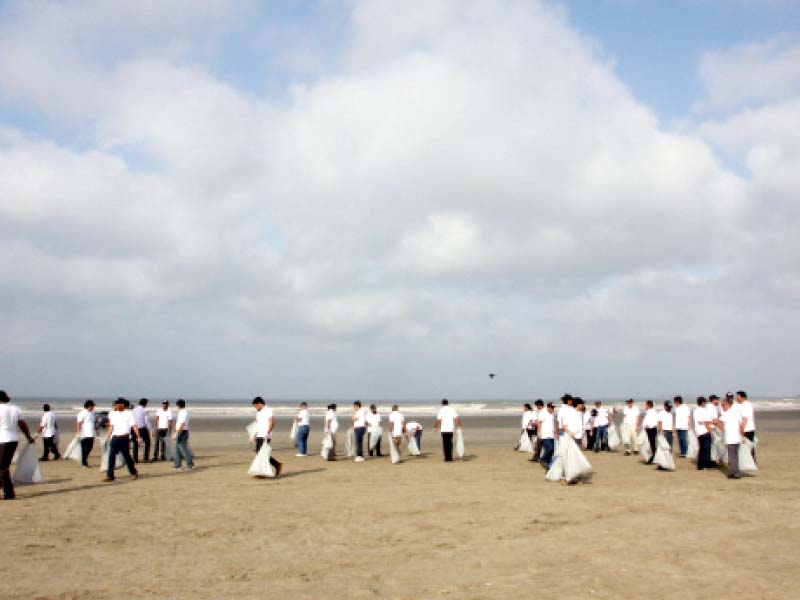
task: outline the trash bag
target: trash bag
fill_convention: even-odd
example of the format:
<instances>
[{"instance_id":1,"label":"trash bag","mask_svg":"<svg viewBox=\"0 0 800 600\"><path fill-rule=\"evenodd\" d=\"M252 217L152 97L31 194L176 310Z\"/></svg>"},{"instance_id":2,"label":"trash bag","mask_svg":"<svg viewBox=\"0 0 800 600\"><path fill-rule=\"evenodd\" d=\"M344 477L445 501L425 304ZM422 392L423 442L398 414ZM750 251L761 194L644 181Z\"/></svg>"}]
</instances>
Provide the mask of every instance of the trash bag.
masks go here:
<instances>
[{"instance_id":1,"label":"trash bag","mask_svg":"<svg viewBox=\"0 0 800 600\"><path fill-rule=\"evenodd\" d=\"M400 453L398 448L395 443L394 438L391 438L389 443L390 449L390 455L392 464L400 463Z\"/></svg>"},{"instance_id":2,"label":"trash bag","mask_svg":"<svg viewBox=\"0 0 800 600\"><path fill-rule=\"evenodd\" d=\"M695 431L691 430L688 433L688 437L687 458L692 462L697 462L697 458L699 451L699 442Z\"/></svg>"},{"instance_id":3,"label":"trash bag","mask_svg":"<svg viewBox=\"0 0 800 600\"><path fill-rule=\"evenodd\" d=\"M534 449L532 445L531 440L525 430L523 430L520 436L519 442L517 446L517 451L522 452L533 453Z\"/></svg>"},{"instance_id":4,"label":"trash bag","mask_svg":"<svg viewBox=\"0 0 800 600\"><path fill-rule=\"evenodd\" d=\"M174 440L168 436L164 439L164 458L168 461L174 461L176 452L176 445Z\"/></svg>"},{"instance_id":5,"label":"trash bag","mask_svg":"<svg viewBox=\"0 0 800 600\"><path fill-rule=\"evenodd\" d=\"M331 453L333 449L333 435L329 432L324 434L320 453L323 459L327 461L331 459Z\"/></svg>"},{"instance_id":6,"label":"trash bag","mask_svg":"<svg viewBox=\"0 0 800 600\"><path fill-rule=\"evenodd\" d=\"M646 431L643 428L639 433L636 441L639 448L639 453L642 459L646 462L648 462L652 456L652 452L649 441Z\"/></svg>"},{"instance_id":7,"label":"trash bag","mask_svg":"<svg viewBox=\"0 0 800 600\"><path fill-rule=\"evenodd\" d=\"M68 460L71 459L80 462L82 461L81 440L80 435L76 435L70 442L65 451L63 457L64 460Z\"/></svg>"},{"instance_id":8,"label":"trash bag","mask_svg":"<svg viewBox=\"0 0 800 600\"><path fill-rule=\"evenodd\" d=\"M669 444L663 434L658 434L656 442L656 451L653 462L664 469L670 471L675 470L675 461Z\"/></svg>"},{"instance_id":9,"label":"trash bag","mask_svg":"<svg viewBox=\"0 0 800 600\"><path fill-rule=\"evenodd\" d=\"M369 449L374 451L381 439L383 431L382 428L376 428L375 430L369 433Z\"/></svg>"},{"instance_id":10,"label":"trash bag","mask_svg":"<svg viewBox=\"0 0 800 600\"><path fill-rule=\"evenodd\" d=\"M293 447L297 447L297 435L298 429L297 420L293 421L293 422L289 437Z\"/></svg>"},{"instance_id":11,"label":"trash bag","mask_svg":"<svg viewBox=\"0 0 800 600\"><path fill-rule=\"evenodd\" d=\"M711 459L713 462L720 463L727 459L727 450L723 440L721 432L715 429L712 435L711 455Z\"/></svg>"},{"instance_id":12,"label":"trash bag","mask_svg":"<svg viewBox=\"0 0 800 600\"><path fill-rule=\"evenodd\" d=\"M545 479L549 481L559 481L564 477L563 456L563 452L562 450L563 446L560 441L556 440L555 443L555 449L552 463L546 474Z\"/></svg>"},{"instance_id":13,"label":"trash bag","mask_svg":"<svg viewBox=\"0 0 800 600\"><path fill-rule=\"evenodd\" d=\"M753 457L753 452L754 446L753 442L746 438L745 437L739 447L738 453L739 471L754 472L758 470L757 466Z\"/></svg>"},{"instance_id":14,"label":"trash bag","mask_svg":"<svg viewBox=\"0 0 800 600\"><path fill-rule=\"evenodd\" d=\"M419 450L415 436L413 435L409 437L407 445L408 449L410 455L415 456L420 456L420 450Z\"/></svg>"},{"instance_id":15,"label":"trash bag","mask_svg":"<svg viewBox=\"0 0 800 600\"><path fill-rule=\"evenodd\" d=\"M107 472L110 450L110 439L104 438L101 444L101 458L99 470L102 472ZM125 465L125 461L121 454L117 453L114 469L118 469Z\"/></svg>"},{"instance_id":16,"label":"trash bag","mask_svg":"<svg viewBox=\"0 0 800 600\"><path fill-rule=\"evenodd\" d=\"M258 426L257 421L253 421L246 427L247 435L248 433L248 438L250 442L255 442Z\"/></svg>"},{"instance_id":17,"label":"trash bag","mask_svg":"<svg viewBox=\"0 0 800 600\"><path fill-rule=\"evenodd\" d=\"M270 444L265 441L248 469L248 475L261 478L272 478L276 476L275 468L270 464L271 450Z\"/></svg>"},{"instance_id":18,"label":"trash bag","mask_svg":"<svg viewBox=\"0 0 800 600\"><path fill-rule=\"evenodd\" d=\"M631 429L627 424L623 422L621 428L621 432L622 442L624 446L632 446L632 433Z\"/></svg>"},{"instance_id":19,"label":"trash bag","mask_svg":"<svg viewBox=\"0 0 800 600\"><path fill-rule=\"evenodd\" d=\"M19 483L43 483L44 479L40 468L37 449L35 444L28 443L20 453L13 476L13 481Z\"/></svg>"},{"instance_id":20,"label":"trash bag","mask_svg":"<svg viewBox=\"0 0 800 600\"><path fill-rule=\"evenodd\" d=\"M347 457L350 458L355 456L355 437L353 428L349 428L347 432L346 439L345 452Z\"/></svg>"},{"instance_id":21,"label":"trash bag","mask_svg":"<svg viewBox=\"0 0 800 600\"><path fill-rule=\"evenodd\" d=\"M621 442L620 437L618 431L617 425L613 423L610 423L608 429L608 446L610 450L615 450L620 447Z\"/></svg>"},{"instance_id":22,"label":"trash bag","mask_svg":"<svg viewBox=\"0 0 800 600\"><path fill-rule=\"evenodd\" d=\"M455 433L455 451L458 458L463 459L465 451L464 447L464 443L462 429L458 428Z\"/></svg>"},{"instance_id":23,"label":"trash bag","mask_svg":"<svg viewBox=\"0 0 800 600\"><path fill-rule=\"evenodd\" d=\"M591 466L575 440L570 438L566 438L563 444L563 464L564 478L569 482L573 482L583 478L587 478L591 473Z\"/></svg>"}]
</instances>

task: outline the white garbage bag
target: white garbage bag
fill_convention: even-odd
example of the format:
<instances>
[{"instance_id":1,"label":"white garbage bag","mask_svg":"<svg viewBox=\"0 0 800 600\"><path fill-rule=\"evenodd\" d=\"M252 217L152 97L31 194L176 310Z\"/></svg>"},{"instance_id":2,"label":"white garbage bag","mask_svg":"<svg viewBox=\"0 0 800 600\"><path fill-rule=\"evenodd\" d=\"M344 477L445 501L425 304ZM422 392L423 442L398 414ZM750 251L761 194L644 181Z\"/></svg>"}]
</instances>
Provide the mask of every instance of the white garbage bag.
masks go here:
<instances>
[{"instance_id":1,"label":"white garbage bag","mask_svg":"<svg viewBox=\"0 0 800 600\"><path fill-rule=\"evenodd\" d=\"M548 470L545 477L549 481L559 481L564 478L563 457L563 452L562 450L563 446L560 441L556 440L553 458L551 466Z\"/></svg>"},{"instance_id":2,"label":"white garbage bag","mask_svg":"<svg viewBox=\"0 0 800 600\"><path fill-rule=\"evenodd\" d=\"M63 457L64 460L72 459L80 463L82 461L81 440L80 435L76 435L70 442L65 451Z\"/></svg>"},{"instance_id":3,"label":"white garbage bag","mask_svg":"<svg viewBox=\"0 0 800 600\"><path fill-rule=\"evenodd\" d=\"M519 443L517 447L517 451L522 452L533 453L534 449L532 445L531 440L524 429L521 434L519 439Z\"/></svg>"},{"instance_id":4,"label":"white garbage bag","mask_svg":"<svg viewBox=\"0 0 800 600\"><path fill-rule=\"evenodd\" d=\"M738 451L739 471L754 472L758 470L757 466L753 457L753 453L754 443L745 437L740 445Z\"/></svg>"},{"instance_id":5,"label":"white garbage bag","mask_svg":"<svg viewBox=\"0 0 800 600\"><path fill-rule=\"evenodd\" d=\"M410 455L415 456L420 456L420 450L419 450L415 436L413 435L409 437L407 445L408 449Z\"/></svg>"},{"instance_id":6,"label":"white garbage bag","mask_svg":"<svg viewBox=\"0 0 800 600\"><path fill-rule=\"evenodd\" d=\"M333 450L333 439L332 434L329 432L324 434L322 441L321 451L320 453L323 459L327 461L331 459L331 453Z\"/></svg>"},{"instance_id":7,"label":"white garbage bag","mask_svg":"<svg viewBox=\"0 0 800 600\"><path fill-rule=\"evenodd\" d=\"M349 428L347 432L346 439L345 452L347 457L351 458L355 456L355 437L353 428Z\"/></svg>"},{"instance_id":8,"label":"white garbage bag","mask_svg":"<svg viewBox=\"0 0 800 600\"><path fill-rule=\"evenodd\" d=\"M463 435L461 428L458 428L455 433L455 452L459 459L463 459L465 453Z\"/></svg>"},{"instance_id":9,"label":"white garbage bag","mask_svg":"<svg viewBox=\"0 0 800 600\"><path fill-rule=\"evenodd\" d=\"M622 442L624 446L631 446L632 440L631 430L626 423L623 422L621 426L621 432Z\"/></svg>"},{"instance_id":10,"label":"white garbage bag","mask_svg":"<svg viewBox=\"0 0 800 600\"><path fill-rule=\"evenodd\" d=\"M687 457L690 461L696 463L699 451L699 442L696 434L694 430L690 430L688 433Z\"/></svg>"},{"instance_id":11,"label":"white garbage bag","mask_svg":"<svg viewBox=\"0 0 800 600\"><path fill-rule=\"evenodd\" d=\"M652 453L646 431L643 428L637 436L637 444L639 447L639 453L642 459L646 462L648 462L652 456Z\"/></svg>"},{"instance_id":12,"label":"white garbage bag","mask_svg":"<svg viewBox=\"0 0 800 600\"><path fill-rule=\"evenodd\" d=\"M168 461L174 461L176 452L176 446L175 441L171 437L167 436L164 441L164 458Z\"/></svg>"},{"instance_id":13,"label":"white garbage bag","mask_svg":"<svg viewBox=\"0 0 800 600\"><path fill-rule=\"evenodd\" d=\"M110 450L110 441L108 438L104 438L101 445L101 458L99 470L102 472L107 472ZM125 465L125 461L121 454L117 453L114 469L118 469Z\"/></svg>"},{"instance_id":14,"label":"white garbage bag","mask_svg":"<svg viewBox=\"0 0 800 600\"><path fill-rule=\"evenodd\" d=\"M298 425L296 420L292 422L292 426L289 437L293 447L297 447L297 439Z\"/></svg>"},{"instance_id":15,"label":"white garbage bag","mask_svg":"<svg viewBox=\"0 0 800 600\"><path fill-rule=\"evenodd\" d=\"M563 445L563 462L564 478L569 482L573 482L578 480L587 478L591 473L592 467L588 461L575 440L570 438L565 438Z\"/></svg>"},{"instance_id":16,"label":"white garbage bag","mask_svg":"<svg viewBox=\"0 0 800 600\"><path fill-rule=\"evenodd\" d=\"M721 432L715 429L712 435L711 455L711 459L713 462L720 463L727 459L727 449L724 443Z\"/></svg>"},{"instance_id":17,"label":"white garbage bag","mask_svg":"<svg viewBox=\"0 0 800 600\"><path fill-rule=\"evenodd\" d=\"M390 455L392 464L400 463L400 453L398 448L395 442L394 438L390 438L390 444L389 442L390 450Z\"/></svg>"},{"instance_id":18,"label":"white garbage bag","mask_svg":"<svg viewBox=\"0 0 800 600\"><path fill-rule=\"evenodd\" d=\"M663 434L658 434L656 442L656 452L654 458L654 463L666 470L675 470L675 463L671 448Z\"/></svg>"},{"instance_id":19,"label":"white garbage bag","mask_svg":"<svg viewBox=\"0 0 800 600\"><path fill-rule=\"evenodd\" d=\"M19 483L43 483L44 479L40 468L37 449L35 444L28 443L20 453L13 476L13 481Z\"/></svg>"},{"instance_id":20,"label":"white garbage bag","mask_svg":"<svg viewBox=\"0 0 800 600\"><path fill-rule=\"evenodd\" d=\"M249 424L247 425L246 429L248 436L248 440L251 442L255 442L258 427L258 423L254 420Z\"/></svg>"},{"instance_id":21,"label":"white garbage bag","mask_svg":"<svg viewBox=\"0 0 800 600\"><path fill-rule=\"evenodd\" d=\"M376 428L375 430L369 433L369 449L373 451L375 450L377 446L381 439L383 431L382 428Z\"/></svg>"},{"instance_id":22,"label":"white garbage bag","mask_svg":"<svg viewBox=\"0 0 800 600\"><path fill-rule=\"evenodd\" d=\"M608 446L610 450L615 450L620 447L621 442L620 437L618 431L617 425L613 423L610 423L608 429Z\"/></svg>"},{"instance_id":23,"label":"white garbage bag","mask_svg":"<svg viewBox=\"0 0 800 600\"><path fill-rule=\"evenodd\" d=\"M248 474L254 477L267 478L272 478L276 476L275 468L270 464L271 450L270 444L265 441L248 469Z\"/></svg>"}]
</instances>

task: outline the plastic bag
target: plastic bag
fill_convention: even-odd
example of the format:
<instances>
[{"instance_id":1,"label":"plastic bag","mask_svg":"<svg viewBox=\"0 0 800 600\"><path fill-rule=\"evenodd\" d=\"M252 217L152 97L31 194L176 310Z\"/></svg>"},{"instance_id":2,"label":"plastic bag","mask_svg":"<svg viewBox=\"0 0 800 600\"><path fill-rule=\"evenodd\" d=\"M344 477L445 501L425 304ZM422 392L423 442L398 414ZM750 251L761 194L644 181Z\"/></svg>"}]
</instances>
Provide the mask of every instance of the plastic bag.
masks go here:
<instances>
[{"instance_id":1,"label":"plastic bag","mask_svg":"<svg viewBox=\"0 0 800 600\"><path fill-rule=\"evenodd\" d=\"M648 462L652 456L652 451L646 431L643 428L638 435L636 440L639 447L639 453L642 459L646 462Z\"/></svg>"},{"instance_id":2,"label":"plastic bag","mask_svg":"<svg viewBox=\"0 0 800 600\"><path fill-rule=\"evenodd\" d=\"M382 437L383 430L380 427L369 433L369 449L373 451L375 450Z\"/></svg>"},{"instance_id":3,"label":"plastic bag","mask_svg":"<svg viewBox=\"0 0 800 600\"><path fill-rule=\"evenodd\" d=\"M563 462L564 478L569 482L577 481L578 479L585 478L591 474L591 465L588 461L575 440L566 437L563 444Z\"/></svg>"},{"instance_id":4,"label":"plastic bag","mask_svg":"<svg viewBox=\"0 0 800 600\"><path fill-rule=\"evenodd\" d=\"M248 433L248 438L250 442L255 442L258 426L257 421L253 421L246 427L247 435Z\"/></svg>"},{"instance_id":5,"label":"plastic bag","mask_svg":"<svg viewBox=\"0 0 800 600\"><path fill-rule=\"evenodd\" d=\"M110 451L110 440L106 438L103 441L101 445L101 458L99 470L102 472L106 472L108 468L108 464ZM116 460L114 468L115 470L121 468L125 463L124 459L119 452L116 457Z\"/></svg>"},{"instance_id":6,"label":"plastic bag","mask_svg":"<svg viewBox=\"0 0 800 600\"><path fill-rule=\"evenodd\" d=\"M400 454L398 446L395 442L395 438L391 438L389 443L390 449L390 455L392 464L400 463Z\"/></svg>"},{"instance_id":7,"label":"plastic bag","mask_svg":"<svg viewBox=\"0 0 800 600\"><path fill-rule=\"evenodd\" d=\"M465 451L464 446L463 434L460 428L455 431L455 451L458 458L463 459Z\"/></svg>"},{"instance_id":8,"label":"plastic bag","mask_svg":"<svg viewBox=\"0 0 800 600\"><path fill-rule=\"evenodd\" d=\"M410 455L415 456L420 456L420 450L419 450L415 436L413 435L409 437L407 445L408 449Z\"/></svg>"},{"instance_id":9,"label":"plastic bag","mask_svg":"<svg viewBox=\"0 0 800 600\"><path fill-rule=\"evenodd\" d=\"M354 431L351 427L347 432L346 439L345 452L347 457L350 458L355 456L355 438Z\"/></svg>"},{"instance_id":10,"label":"plastic bag","mask_svg":"<svg viewBox=\"0 0 800 600\"><path fill-rule=\"evenodd\" d=\"M168 461L174 461L176 452L176 445L174 440L168 437L164 439L164 458Z\"/></svg>"},{"instance_id":11,"label":"plastic bag","mask_svg":"<svg viewBox=\"0 0 800 600\"><path fill-rule=\"evenodd\" d=\"M688 437L687 458L692 462L696 462L699 451L699 442L695 431L691 430L688 433Z\"/></svg>"},{"instance_id":12,"label":"plastic bag","mask_svg":"<svg viewBox=\"0 0 800 600\"><path fill-rule=\"evenodd\" d=\"M621 431L622 443L626 446L631 446L632 442L632 430L627 424L623 422L622 424Z\"/></svg>"},{"instance_id":13,"label":"plastic bag","mask_svg":"<svg viewBox=\"0 0 800 600\"><path fill-rule=\"evenodd\" d=\"M65 452L62 459L67 460L71 459L80 462L82 461L81 440L81 435L76 435L70 442Z\"/></svg>"},{"instance_id":14,"label":"plastic bag","mask_svg":"<svg viewBox=\"0 0 800 600\"><path fill-rule=\"evenodd\" d=\"M289 437L293 447L297 447L297 437L298 429L297 420L293 421L292 426Z\"/></svg>"},{"instance_id":15,"label":"plastic bag","mask_svg":"<svg viewBox=\"0 0 800 600\"><path fill-rule=\"evenodd\" d=\"M533 453L534 451L531 441L527 433L527 431L523 430L520 436L519 443L517 447L517 451L522 452Z\"/></svg>"},{"instance_id":16,"label":"plastic bag","mask_svg":"<svg viewBox=\"0 0 800 600\"><path fill-rule=\"evenodd\" d=\"M320 453L323 459L327 461L331 459L331 453L333 449L333 439L332 434L329 432L323 436L321 451Z\"/></svg>"},{"instance_id":17,"label":"plastic bag","mask_svg":"<svg viewBox=\"0 0 800 600\"><path fill-rule=\"evenodd\" d=\"M661 434L657 435L656 448L656 452L654 458L654 463L666 470L675 470L675 463L671 448L665 437Z\"/></svg>"},{"instance_id":18,"label":"plastic bag","mask_svg":"<svg viewBox=\"0 0 800 600\"><path fill-rule=\"evenodd\" d=\"M254 477L267 478L272 478L276 475L274 467L270 464L271 450L270 443L264 442L248 470L248 474Z\"/></svg>"},{"instance_id":19,"label":"plastic bag","mask_svg":"<svg viewBox=\"0 0 800 600\"><path fill-rule=\"evenodd\" d=\"M44 479L40 468L37 449L35 444L27 444L24 449L20 452L13 477L13 481L19 483L43 483Z\"/></svg>"},{"instance_id":20,"label":"plastic bag","mask_svg":"<svg viewBox=\"0 0 800 600\"><path fill-rule=\"evenodd\" d=\"M562 450L563 446L560 441L555 441L555 449L552 463L546 474L545 479L549 481L559 481L564 477L563 458L563 454Z\"/></svg>"},{"instance_id":21,"label":"plastic bag","mask_svg":"<svg viewBox=\"0 0 800 600\"><path fill-rule=\"evenodd\" d=\"M745 437L740 444L738 452L739 470L741 471L754 472L758 470L757 466L753 457L754 443Z\"/></svg>"},{"instance_id":22,"label":"plastic bag","mask_svg":"<svg viewBox=\"0 0 800 600\"><path fill-rule=\"evenodd\" d=\"M727 450L722 438L722 435L716 428L712 434L711 459L713 462L720 463L727 459Z\"/></svg>"},{"instance_id":23,"label":"plastic bag","mask_svg":"<svg viewBox=\"0 0 800 600\"><path fill-rule=\"evenodd\" d=\"M621 442L617 427L615 423L610 423L608 429L608 446L610 450L615 450L620 447Z\"/></svg>"}]
</instances>

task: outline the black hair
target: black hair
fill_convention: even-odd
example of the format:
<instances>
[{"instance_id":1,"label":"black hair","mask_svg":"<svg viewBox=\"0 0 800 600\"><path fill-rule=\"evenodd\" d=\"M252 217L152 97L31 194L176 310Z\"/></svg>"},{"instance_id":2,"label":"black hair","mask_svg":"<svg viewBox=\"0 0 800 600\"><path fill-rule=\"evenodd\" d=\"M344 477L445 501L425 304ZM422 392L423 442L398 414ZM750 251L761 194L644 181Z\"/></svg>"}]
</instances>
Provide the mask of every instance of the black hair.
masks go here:
<instances>
[{"instance_id":1,"label":"black hair","mask_svg":"<svg viewBox=\"0 0 800 600\"><path fill-rule=\"evenodd\" d=\"M679 403L681 404L683 403L683 399L682 396L678 395L677 395L673 397L673 402L677 404Z\"/></svg>"},{"instance_id":2,"label":"black hair","mask_svg":"<svg viewBox=\"0 0 800 600\"><path fill-rule=\"evenodd\" d=\"M334 403L330 403L332 404L328 404L327 408L330 410L336 410L336 404Z\"/></svg>"},{"instance_id":3,"label":"black hair","mask_svg":"<svg viewBox=\"0 0 800 600\"><path fill-rule=\"evenodd\" d=\"M51 408L49 404L45 403L43 406L43 409L45 412L50 411Z\"/></svg>"},{"instance_id":4,"label":"black hair","mask_svg":"<svg viewBox=\"0 0 800 600\"><path fill-rule=\"evenodd\" d=\"M307 402L301 402L300 407L306 407L308 406Z\"/></svg>"},{"instance_id":5,"label":"black hair","mask_svg":"<svg viewBox=\"0 0 800 600\"><path fill-rule=\"evenodd\" d=\"M748 398L748 396L746 392L742 390L740 390L735 393L739 396L746 399Z\"/></svg>"},{"instance_id":6,"label":"black hair","mask_svg":"<svg viewBox=\"0 0 800 600\"><path fill-rule=\"evenodd\" d=\"M547 404L547 408L554 408L554 404L552 402L548 402Z\"/></svg>"},{"instance_id":7,"label":"black hair","mask_svg":"<svg viewBox=\"0 0 800 600\"><path fill-rule=\"evenodd\" d=\"M544 406L544 402L540 399L537 399L535 403L536 406L538 407L542 407Z\"/></svg>"},{"instance_id":8,"label":"black hair","mask_svg":"<svg viewBox=\"0 0 800 600\"><path fill-rule=\"evenodd\" d=\"M124 405L127 401L126 399L122 397L118 397L113 403L114 404L122 404Z\"/></svg>"},{"instance_id":9,"label":"black hair","mask_svg":"<svg viewBox=\"0 0 800 600\"><path fill-rule=\"evenodd\" d=\"M525 403L524 406L525 409L529 411L532 410L532 407L530 403Z\"/></svg>"},{"instance_id":10,"label":"black hair","mask_svg":"<svg viewBox=\"0 0 800 600\"><path fill-rule=\"evenodd\" d=\"M362 406L362 405L360 401L357 400L353 402L354 406L358 406L360 409Z\"/></svg>"},{"instance_id":11,"label":"black hair","mask_svg":"<svg viewBox=\"0 0 800 600\"><path fill-rule=\"evenodd\" d=\"M698 397L696 401L698 406L701 406L707 402L706 398L701 396L699 397Z\"/></svg>"},{"instance_id":12,"label":"black hair","mask_svg":"<svg viewBox=\"0 0 800 600\"><path fill-rule=\"evenodd\" d=\"M569 401L573 400L573 398L570 394L566 393L561 398L562 403L566 404Z\"/></svg>"},{"instance_id":13,"label":"black hair","mask_svg":"<svg viewBox=\"0 0 800 600\"><path fill-rule=\"evenodd\" d=\"M442 399L441 404L444 405L449 405L449 401L446 399Z\"/></svg>"},{"instance_id":14,"label":"black hair","mask_svg":"<svg viewBox=\"0 0 800 600\"><path fill-rule=\"evenodd\" d=\"M148 400L149 399L143 398L139 400L139 405L144 407L147 406L148 402Z\"/></svg>"},{"instance_id":15,"label":"black hair","mask_svg":"<svg viewBox=\"0 0 800 600\"><path fill-rule=\"evenodd\" d=\"M585 404L582 398L578 397L573 399L573 404L575 407L580 406L585 406Z\"/></svg>"},{"instance_id":16,"label":"black hair","mask_svg":"<svg viewBox=\"0 0 800 600\"><path fill-rule=\"evenodd\" d=\"M371 404L370 407L370 409L374 409L377 410L377 408L376 404Z\"/></svg>"},{"instance_id":17,"label":"black hair","mask_svg":"<svg viewBox=\"0 0 800 600\"><path fill-rule=\"evenodd\" d=\"M180 399L178 401L177 399L176 405L181 408L184 408L186 404L185 401L186 400Z\"/></svg>"},{"instance_id":18,"label":"black hair","mask_svg":"<svg viewBox=\"0 0 800 600\"><path fill-rule=\"evenodd\" d=\"M262 397L258 396L254 398L252 402L253 405L260 404L265 404L265 403Z\"/></svg>"},{"instance_id":19,"label":"black hair","mask_svg":"<svg viewBox=\"0 0 800 600\"><path fill-rule=\"evenodd\" d=\"M598 415L598 413L597 409L592 409L590 413L591 417L592 415L593 417Z\"/></svg>"},{"instance_id":20,"label":"black hair","mask_svg":"<svg viewBox=\"0 0 800 600\"><path fill-rule=\"evenodd\" d=\"M84 404L84 408L87 409L91 406L93 406L96 404L90 399L88 399Z\"/></svg>"},{"instance_id":21,"label":"black hair","mask_svg":"<svg viewBox=\"0 0 800 600\"><path fill-rule=\"evenodd\" d=\"M647 400L645 403L646 407L654 407L654 404L652 400Z\"/></svg>"},{"instance_id":22,"label":"black hair","mask_svg":"<svg viewBox=\"0 0 800 600\"><path fill-rule=\"evenodd\" d=\"M5 390L0 390L0 403L6 403L10 402L10 399L8 395Z\"/></svg>"},{"instance_id":23,"label":"black hair","mask_svg":"<svg viewBox=\"0 0 800 600\"><path fill-rule=\"evenodd\" d=\"M670 412L672 407L672 405L669 401L665 401L664 403L664 407L667 412Z\"/></svg>"}]
</instances>

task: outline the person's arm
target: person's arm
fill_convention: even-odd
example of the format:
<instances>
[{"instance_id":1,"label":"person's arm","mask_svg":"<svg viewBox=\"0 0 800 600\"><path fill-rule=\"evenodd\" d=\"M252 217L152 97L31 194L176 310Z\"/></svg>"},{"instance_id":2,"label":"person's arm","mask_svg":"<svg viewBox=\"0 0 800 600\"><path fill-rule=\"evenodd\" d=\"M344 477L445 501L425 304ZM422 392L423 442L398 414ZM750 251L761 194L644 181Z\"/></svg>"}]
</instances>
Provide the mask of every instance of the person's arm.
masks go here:
<instances>
[{"instance_id":1,"label":"person's arm","mask_svg":"<svg viewBox=\"0 0 800 600\"><path fill-rule=\"evenodd\" d=\"M438 430L440 426L441 422L441 419L437 418L434 425L434 430Z\"/></svg>"},{"instance_id":2,"label":"person's arm","mask_svg":"<svg viewBox=\"0 0 800 600\"><path fill-rule=\"evenodd\" d=\"M657 424L658 433L662 435L663 431L662 421L659 417Z\"/></svg>"},{"instance_id":3,"label":"person's arm","mask_svg":"<svg viewBox=\"0 0 800 600\"><path fill-rule=\"evenodd\" d=\"M454 419L454 422L457 428L460 429L461 427L461 422L460 417L456 416Z\"/></svg>"},{"instance_id":4,"label":"person's arm","mask_svg":"<svg viewBox=\"0 0 800 600\"><path fill-rule=\"evenodd\" d=\"M18 421L18 425L20 429L25 435L29 443L33 443L35 441L31 435L30 430L27 424L24 420L20 419Z\"/></svg>"},{"instance_id":5,"label":"person's arm","mask_svg":"<svg viewBox=\"0 0 800 600\"><path fill-rule=\"evenodd\" d=\"M83 421L84 420L79 419L77 420L76 421L76 434L80 434L82 429Z\"/></svg>"},{"instance_id":6,"label":"person's arm","mask_svg":"<svg viewBox=\"0 0 800 600\"><path fill-rule=\"evenodd\" d=\"M141 441L141 436L139 428L134 424L132 428L138 441Z\"/></svg>"},{"instance_id":7,"label":"person's arm","mask_svg":"<svg viewBox=\"0 0 800 600\"><path fill-rule=\"evenodd\" d=\"M269 439L270 438L273 431L275 422L274 417L270 417L269 421L269 425L267 435L267 439Z\"/></svg>"}]
</instances>

